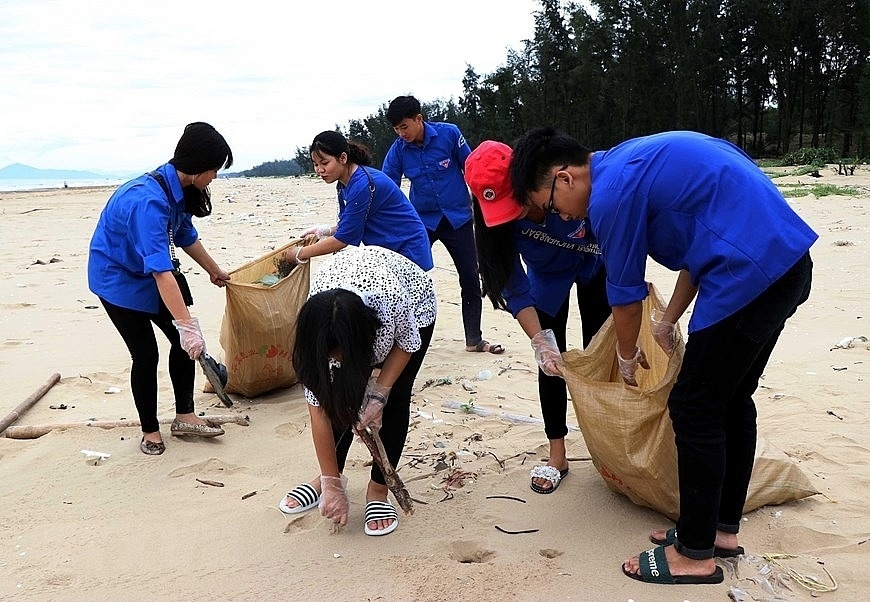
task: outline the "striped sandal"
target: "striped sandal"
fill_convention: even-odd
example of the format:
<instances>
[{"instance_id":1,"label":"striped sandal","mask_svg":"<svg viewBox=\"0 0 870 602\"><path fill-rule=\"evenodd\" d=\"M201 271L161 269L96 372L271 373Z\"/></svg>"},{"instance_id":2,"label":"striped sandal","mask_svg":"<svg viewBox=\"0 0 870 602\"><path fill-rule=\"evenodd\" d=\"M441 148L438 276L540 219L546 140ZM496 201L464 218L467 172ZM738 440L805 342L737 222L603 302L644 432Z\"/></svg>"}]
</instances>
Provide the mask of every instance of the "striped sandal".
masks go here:
<instances>
[{"instance_id":1,"label":"striped sandal","mask_svg":"<svg viewBox=\"0 0 870 602\"><path fill-rule=\"evenodd\" d=\"M313 486L308 483L303 483L290 490L286 495L279 503L278 507L284 514L298 514L309 510L319 505L320 499L320 495ZM293 507L287 506L287 497L297 502L297 506Z\"/></svg>"},{"instance_id":2,"label":"striped sandal","mask_svg":"<svg viewBox=\"0 0 870 602\"><path fill-rule=\"evenodd\" d=\"M398 515L395 508L389 502L383 501L371 501L366 504L364 514L365 526L364 530L367 535L374 536L380 536L388 534L394 531L398 525ZM390 520L391 518L393 522L383 529L372 529L368 526L369 522L381 520Z\"/></svg>"}]
</instances>

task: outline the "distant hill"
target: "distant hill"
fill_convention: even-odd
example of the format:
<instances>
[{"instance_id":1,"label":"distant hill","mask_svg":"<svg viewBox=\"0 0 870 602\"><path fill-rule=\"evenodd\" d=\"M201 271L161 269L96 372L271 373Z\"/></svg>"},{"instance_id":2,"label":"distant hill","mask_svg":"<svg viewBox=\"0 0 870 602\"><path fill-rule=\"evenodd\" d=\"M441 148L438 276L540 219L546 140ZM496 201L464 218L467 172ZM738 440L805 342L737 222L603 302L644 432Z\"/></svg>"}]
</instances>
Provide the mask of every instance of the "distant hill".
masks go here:
<instances>
[{"instance_id":1,"label":"distant hill","mask_svg":"<svg viewBox=\"0 0 870 602\"><path fill-rule=\"evenodd\" d=\"M72 170L40 169L17 163L0 168L0 178L7 179L50 179L54 180L79 179L99 179L109 177L105 174L101 174L87 171Z\"/></svg>"}]
</instances>

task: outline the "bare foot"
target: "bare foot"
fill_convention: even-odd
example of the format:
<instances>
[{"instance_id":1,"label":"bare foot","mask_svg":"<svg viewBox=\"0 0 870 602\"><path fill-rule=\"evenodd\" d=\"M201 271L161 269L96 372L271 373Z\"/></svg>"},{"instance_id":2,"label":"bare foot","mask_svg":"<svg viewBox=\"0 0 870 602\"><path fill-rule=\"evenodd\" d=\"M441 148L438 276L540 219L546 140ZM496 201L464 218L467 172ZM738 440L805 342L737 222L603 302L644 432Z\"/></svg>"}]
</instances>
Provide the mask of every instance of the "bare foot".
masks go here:
<instances>
[{"instance_id":1,"label":"bare foot","mask_svg":"<svg viewBox=\"0 0 870 602\"><path fill-rule=\"evenodd\" d=\"M547 465L557 469L561 472L568 468L568 463L566 449L565 438L550 440L550 451ZM552 488L552 482L546 478L536 477L531 479L533 483L542 489L548 489Z\"/></svg>"},{"instance_id":2,"label":"bare foot","mask_svg":"<svg viewBox=\"0 0 870 602\"><path fill-rule=\"evenodd\" d=\"M674 546L666 546L664 549L670 573L673 576L684 576L688 575L705 576L711 576L716 570L716 565L713 558L698 560L691 559L684 556L677 552ZM640 575L639 556L635 556L625 560L623 564L624 571L637 575Z\"/></svg>"},{"instance_id":3,"label":"bare foot","mask_svg":"<svg viewBox=\"0 0 870 602\"><path fill-rule=\"evenodd\" d=\"M290 509L296 508L300 505L297 500L287 495L284 500L284 504ZM319 497L321 493L321 483L319 475L312 479L309 483L317 492Z\"/></svg>"},{"instance_id":4,"label":"bare foot","mask_svg":"<svg viewBox=\"0 0 870 602\"><path fill-rule=\"evenodd\" d=\"M367 487L366 500L367 503L373 501L387 501L388 493L388 489L386 485L381 485L370 480ZM385 519L381 520L369 521L367 525L369 529L379 531L385 529L393 523L394 519Z\"/></svg>"},{"instance_id":5,"label":"bare foot","mask_svg":"<svg viewBox=\"0 0 870 602\"><path fill-rule=\"evenodd\" d=\"M732 534L717 530L714 545L723 550L737 550L739 545L737 534ZM650 539L659 541L664 540L667 536L667 530L654 530L650 532Z\"/></svg>"}]
</instances>

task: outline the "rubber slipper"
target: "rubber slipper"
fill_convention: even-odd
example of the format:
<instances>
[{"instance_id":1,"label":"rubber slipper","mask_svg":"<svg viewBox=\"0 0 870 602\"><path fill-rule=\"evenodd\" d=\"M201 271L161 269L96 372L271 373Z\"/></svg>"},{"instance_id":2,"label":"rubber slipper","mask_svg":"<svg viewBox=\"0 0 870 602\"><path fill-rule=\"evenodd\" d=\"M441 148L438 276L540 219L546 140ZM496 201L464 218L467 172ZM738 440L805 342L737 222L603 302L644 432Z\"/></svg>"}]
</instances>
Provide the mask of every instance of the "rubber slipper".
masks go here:
<instances>
[{"instance_id":1,"label":"rubber slipper","mask_svg":"<svg viewBox=\"0 0 870 602\"><path fill-rule=\"evenodd\" d=\"M552 466L547 465L545 466L537 466L532 469L530 473L531 479L538 478L542 478L551 482L552 486L548 488L541 487L532 480L529 487L535 492L541 494L550 494L556 490L564 477L568 474L569 470L568 468L561 471Z\"/></svg>"},{"instance_id":2,"label":"rubber slipper","mask_svg":"<svg viewBox=\"0 0 870 602\"><path fill-rule=\"evenodd\" d=\"M364 514L365 526L364 530L366 535L375 536L379 536L386 535L394 531L398 525L398 515L394 507L389 502L381 501L371 501L366 504ZM391 524L382 529L371 529L368 525L369 522L380 520L390 520L394 520Z\"/></svg>"},{"instance_id":3,"label":"rubber slipper","mask_svg":"<svg viewBox=\"0 0 870 602\"><path fill-rule=\"evenodd\" d=\"M744 549L741 545L734 549L727 549L716 546L714 549L714 556L721 558L733 558L744 554ZM661 546L673 545L677 539L677 535L675 527L667 530L665 539L657 539L651 536L649 538L652 543Z\"/></svg>"},{"instance_id":4,"label":"rubber slipper","mask_svg":"<svg viewBox=\"0 0 870 602\"><path fill-rule=\"evenodd\" d=\"M724 574L721 567L717 566L712 574L707 576L689 575L671 575L665 553L665 547L660 546L640 553L639 558L640 573L636 574L627 570L622 565L622 570L625 575L633 579L647 583L658 584L672 584L676 585L693 584L716 584L724 582Z\"/></svg>"},{"instance_id":5,"label":"rubber slipper","mask_svg":"<svg viewBox=\"0 0 870 602\"><path fill-rule=\"evenodd\" d=\"M501 344L492 344L485 340L481 340L476 346L467 346L465 351L472 352L488 352L497 355L504 353L505 349Z\"/></svg>"},{"instance_id":6,"label":"rubber slipper","mask_svg":"<svg viewBox=\"0 0 870 602\"><path fill-rule=\"evenodd\" d=\"M278 506L281 511L286 514L295 514L307 511L319 505L320 501L320 495L313 486L308 483L302 483L287 493L285 497L281 499ZM287 496L296 502L298 506L292 507L288 506L286 502Z\"/></svg>"}]
</instances>

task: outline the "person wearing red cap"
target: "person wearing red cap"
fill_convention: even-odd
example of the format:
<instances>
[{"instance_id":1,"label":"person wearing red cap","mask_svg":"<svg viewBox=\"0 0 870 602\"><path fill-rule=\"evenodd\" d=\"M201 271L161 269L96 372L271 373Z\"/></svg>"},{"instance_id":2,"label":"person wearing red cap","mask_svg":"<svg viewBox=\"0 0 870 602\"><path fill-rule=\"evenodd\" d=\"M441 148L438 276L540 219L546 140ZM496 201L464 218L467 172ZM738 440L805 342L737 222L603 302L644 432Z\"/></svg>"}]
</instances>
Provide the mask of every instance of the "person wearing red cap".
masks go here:
<instances>
[{"instance_id":1,"label":"person wearing red cap","mask_svg":"<svg viewBox=\"0 0 870 602\"><path fill-rule=\"evenodd\" d=\"M813 264L808 250L819 236L791 208L775 185L741 149L725 140L690 131L670 131L627 140L606 151L591 151L568 135L551 128L537 128L524 134L514 145L510 167L512 188L523 203L557 213L565 220L587 219L599 242L608 276L607 292L613 315L619 371L627 386L635 386L637 369L649 367L638 343L643 299L647 296L646 267L650 258L679 274L659 335L653 329L655 339L667 352L675 324L695 296L682 365L667 402L677 450L680 511L675 529L653 531L649 537L656 546L622 562L622 571L631 578L652 583L706 584L723 582L725 576L713 557L742 555L737 536L754 463L757 434L757 413L753 395L786 322L810 295Z\"/></svg>"},{"instance_id":2,"label":"person wearing red cap","mask_svg":"<svg viewBox=\"0 0 870 602\"><path fill-rule=\"evenodd\" d=\"M512 191L508 170L512 148L500 142L488 140L481 143L466 160L465 177L474 198L475 234L481 278L485 292L495 308L510 311L530 339L539 365L538 386L545 433L549 442L549 464L532 469L530 488L537 493L552 494L568 471L565 438L569 430L566 423L567 389L561 374L561 354L567 347L566 336L571 288L576 285L584 348L611 313L605 290L606 279L598 245L590 235L584 221L565 221L535 205L525 205L517 200Z\"/></svg>"}]
</instances>

